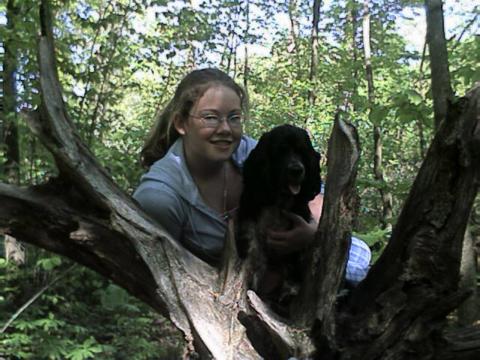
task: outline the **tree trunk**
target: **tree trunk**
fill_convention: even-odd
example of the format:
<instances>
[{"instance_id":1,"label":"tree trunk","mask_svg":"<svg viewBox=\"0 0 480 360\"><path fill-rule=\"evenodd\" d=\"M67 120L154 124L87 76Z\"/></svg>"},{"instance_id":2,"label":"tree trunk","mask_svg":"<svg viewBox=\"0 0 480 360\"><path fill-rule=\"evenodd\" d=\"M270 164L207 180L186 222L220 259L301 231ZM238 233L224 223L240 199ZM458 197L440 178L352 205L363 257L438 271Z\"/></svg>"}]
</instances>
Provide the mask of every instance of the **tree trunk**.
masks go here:
<instances>
[{"instance_id":1,"label":"tree trunk","mask_svg":"<svg viewBox=\"0 0 480 360\"><path fill-rule=\"evenodd\" d=\"M374 151L374 166L373 164L374 177L379 183L379 192L381 197L383 210L382 215L381 222L385 228L391 228L390 222L392 218L392 195L385 187L385 182L383 168L382 164L383 160L382 129L379 123L382 120L372 119L373 125ZM375 95L372 64L371 59L370 34L370 24L369 1L365 0L364 5L363 30L364 55L365 61L365 66L368 88L368 98L369 114L371 114L375 106Z\"/></svg>"},{"instance_id":2,"label":"tree trunk","mask_svg":"<svg viewBox=\"0 0 480 360\"><path fill-rule=\"evenodd\" d=\"M188 44L186 60L187 68L190 70L188 71L192 71L196 68L197 64L196 55L197 50L195 44L193 40L190 40ZM194 4L192 0L188 0L189 7L192 11L196 11L194 9ZM192 28L189 32L189 36L193 39L196 29Z\"/></svg>"},{"instance_id":3,"label":"tree trunk","mask_svg":"<svg viewBox=\"0 0 480 360\"><path fill-rule=\"evenodd\" d=\"M249 68L249 62L248 45L249 41L250 19L250 0L247 0L246 3L245 8L246 26L244 36L244 63L243 84L244 90L248 99L248 90Z\"/></svg>"},{"instance_id":4,"label":"tree trunk","mask_svg":"<svg viewBox=\"0 0 480 360\"><path fill-rule=\"evenodd\" d=\"M427 23L427 40L429 49L431 70L432 92L434 110L435 128L437 130L441 122L445 119L447 112L448 102L453 101L454 97L453 91L451 86L449 69L448 64L448 55L445 38L443 12L442 8L443 4L443 0L425 0Z\"/></svg>"},{"instance_id":5,"label":"tree trunk","mask_svg":"<svg viewBox=\"0 0 480 360\"><path fill-rule=\"evenodd\" d=\"M315 84L318 64L319 33L319 22L320 16L321 0L314 0L313 5L313 18L312 22L311 45L311 56L309 76L310 87L308 93L308 102L311 109L310 111L312 111L315 104L316 94L316 88Z\"/></svg>"},{"instance_id":6,"label":"tree trunk","mask_svg":"<svg viewBox=\"0 0 480 360\"><path fill-rule=\"evenodd\" d=\"M4 145L6 160L3 167L4 172L9 183L18 184L20 180L20 169L19 165L20 159L18 133L16 101L16 88L15 73L17 69L17 52L14 37L17 18L20 12L14 0L8 0L6 17L7 19L7 28L10 32L3 45L4 50L3 67L3 107L2 120L3 127L2 142ZM7 235L4 240L5 252L5 257L7 261L11 261L19 265L25 263L25 251L24 246L13 237Z\"/></svg>"},{"instance_id":7,"label":"tree trunk","mask_svg":"<svg viewBox=\"0 0 480 360\"><path fill-rule=\"evenodd\" d=\"M430 55L431 79L431 85L433 101L435 125L436 131L447 115L448 108L448 104L454 101L454 94L452 88L450 79L447 46L445 36L442 5L442 0L425 0L427 20L427 39ZM478 301L476 289L476 278L476 267L472 262L475 254L471 236L467 227L465 234L461 264L462 280L460 284L461 288L465 291L472 291L469 299L464 302L458 312L458 317L459 323L463 325L472 323L477 313Z\"/></svg>"},{"instance_id":8,"label":"tree trunk","mask_svg":"<svg viewBox=\"0 0 480 360\"><path fill-rule=\"evenodd\" d=\"M461 277L460 284L460 288L472 291L471 292L468 298L460 305L457 312L458 316L458 323L462 326L472 325L478 318L478 305L477 282L476 273L477 275L477 254L475 250L475 240L470 231L469 227L467 227L463 243L462 254L462 258L460 268L460 273Z\"/></svg>"},{"instance_id":9,"label":"tree trunk","mask_svg":"<svg viewBox=\"0 0 480 360\"><path fill-rule=\"evenodd\" d=\"M305 261L304 281L292 317L286 320L273 313L245 284L245 265L236 255L233 236L234 230L230 222L221 268L216 269L198 259L177 243L139 208L134 201L117 187L80 140L65 108L55 66L52 32L47 4L44 0L41 9L41 37L39 42L40 82L43 104L36 112L26 115L30 127L52 154L59 169L59 178L41 186L22 187L0 184L0 225L3 231L36 245L69 257L111 279L167 317L184 333L191 352L196 351L205 359L284 359L290 356L329 359L425 359L448 353L452 348L438 337L445 323L446 314L465 297L457 288L461 241L480 177L480 133L479 129L480 87L471 91L462 102L452 107L447 120L439 130L428 153L385 252L359 287L343 297L339 297L356 197L353 190L359 153L357 133L352 126L336 119L328 149L328 177L324 209L315 242L311 245L310 258Z\"/></svg>"},{"instance_id":10,"label":"tree trunk","mask_svg":"<svg viewBox=\"0 0 480 360\"><path fill-rule=\"evenodd\" d=\"M126 6L120 26L116 29L113 25L109 33L113 35L113 38L111 50L107 58L102 58L98 68L99 73L101 69L101 76L102 80L97 94L95 97L96 101L90 116L90 123L86 134L88 146L92 146L92 142L97 138L101 138L99 134L95 134L96 129L99 116L103 113L105 113L105 103L107 99L107 93L109 89L109 79L114 69L112 65L113 59L118 53L118 42L127 23L128 15L128 8ZM113 13L116 9L112 9Z\"/></svg>"},{"instance_id":11,"label":"tree trunk","mask_svg":"<svg viewBox=\"0 0 480 360\"><path fill-rule=\"evenodd\" d=\"M298 36L297 38L298 30L297 9L298 3L297 5L297 0L289 0L288 5L288 11L290 27L289 30L289 44L287 49L289 53L296 53L298 50Z\"/></svg>"},{"instance_id":12,"label":"tree trunk","mask_svg":"<svg viewBox=\"0 0 480 360\"><path fill-rule=\"evenodd\" d=\"M351 54L352 61L354 65L351 76L352 78L351 87L344 90L344 94L342 104L343 111L347 113L351 111L353 113L356 109L355 104L355 100L358 89L357 90L358 76L358 67L356 66L358 57L358 48L356 39L358 23L358 14L356 1L349 4L351 8L348 10L347 21L345 25L345 34L347 37L348 31L348 25L350 24L352 28L351 31L351 36L349 50Z\"/></svg>"},{"instance_id":13,"label":"tree trunk","mask_svg":"<svg viewBox=\"0 0 480 360\"><path fill-rule=\"evenodd\" d=\"M418 130L419 146L419 152L421 159L424 159L426 152L426 144L424 130L424 126L422 118L417 118L415 122ZM426 56L427 45L428 41L426 35L423 47L421 60L419 70L419 74L416 83L420 85L418 85L420 88L424 75L424 67Z\"/></svg>"}]
</instances>

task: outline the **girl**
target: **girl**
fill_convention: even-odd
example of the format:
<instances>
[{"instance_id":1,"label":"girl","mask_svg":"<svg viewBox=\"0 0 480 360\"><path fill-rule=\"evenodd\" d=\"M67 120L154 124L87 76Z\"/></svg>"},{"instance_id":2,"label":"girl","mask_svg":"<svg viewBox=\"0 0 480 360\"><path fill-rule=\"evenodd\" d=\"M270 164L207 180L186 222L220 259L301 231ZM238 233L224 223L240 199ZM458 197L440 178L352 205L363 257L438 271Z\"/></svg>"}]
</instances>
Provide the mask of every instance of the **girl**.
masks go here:
<instances>
[{"instance_id":1,"label":"girl","mask_svg":"<svg viewBox=\"0 0 480 360\"><path fill-rule=\"evenodd\" d=\"M191 72L181 81L172 99L158 118L142 152L143 164L151 167L143 177L134 197L146 212L162 224L170 234L192 252L209 263L217 263L221 254L228 220L237 209L242 188L241 168L245 159L256 144L254 140L243 135L242 127L247 110L247 101L245 93L228 75L217 69L204 69Z\"/></svg>"}]
</instances>

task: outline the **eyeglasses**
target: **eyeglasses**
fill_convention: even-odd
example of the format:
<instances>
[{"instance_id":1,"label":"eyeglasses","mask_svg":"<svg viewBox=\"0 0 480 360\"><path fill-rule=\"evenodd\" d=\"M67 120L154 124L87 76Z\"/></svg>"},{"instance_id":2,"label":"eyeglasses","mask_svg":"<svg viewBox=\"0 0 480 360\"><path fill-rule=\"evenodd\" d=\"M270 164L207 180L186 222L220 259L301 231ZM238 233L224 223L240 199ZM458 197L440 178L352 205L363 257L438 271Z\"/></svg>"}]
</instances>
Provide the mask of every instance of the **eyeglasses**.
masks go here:
<instances>
[{"instance_id":1,"label":"eyeglasses","mask_svg":"<svg viewBox=\"0 0 480 360\"><path fill-rule=\"evenodd\" d=\"M206 114L197 115L189 114L191 117L200 119L203 123L205 127L212 128L217 128L223 121L227 121L227 122L231 128L240 128L243 124L244 118L242 114L234 114L222 116L214 113L204 113Z\"/></svg>"}]
</instances>

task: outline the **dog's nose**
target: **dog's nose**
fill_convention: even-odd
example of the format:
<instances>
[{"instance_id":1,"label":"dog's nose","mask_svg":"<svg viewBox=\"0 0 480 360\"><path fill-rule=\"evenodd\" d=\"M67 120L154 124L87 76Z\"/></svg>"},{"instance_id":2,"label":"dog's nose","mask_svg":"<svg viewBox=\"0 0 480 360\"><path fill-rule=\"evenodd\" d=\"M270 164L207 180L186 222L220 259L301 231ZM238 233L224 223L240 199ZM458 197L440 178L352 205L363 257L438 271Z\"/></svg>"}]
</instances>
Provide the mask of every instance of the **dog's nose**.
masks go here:
<instances>
[{"instance_id":1,"label":"dog's nose","mask_svg":"<svg viewBox=\"0 0 480 360\"><path fill-rule=\"evenodd\" d=\"M288 166L288 171L290 175L296 178L302 177L304 175L305 171L305 169L302 163L297 161L297 162L290 163Z\"/></svg>"}]
</instances>

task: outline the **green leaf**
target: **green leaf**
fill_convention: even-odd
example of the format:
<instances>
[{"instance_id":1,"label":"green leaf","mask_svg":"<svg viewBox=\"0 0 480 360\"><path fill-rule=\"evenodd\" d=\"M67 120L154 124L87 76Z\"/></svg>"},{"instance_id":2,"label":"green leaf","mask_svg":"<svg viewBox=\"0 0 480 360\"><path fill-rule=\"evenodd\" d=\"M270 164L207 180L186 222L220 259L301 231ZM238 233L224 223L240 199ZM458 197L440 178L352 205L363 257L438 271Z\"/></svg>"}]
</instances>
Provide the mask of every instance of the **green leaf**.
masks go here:
<instances>
[{"instance_id":1,"label":"green leaf","mask_svg":"<svg viewBox=\"0 0 480 360\"><path fill-rule=\"evenodd\" d=\"M111 283L103 292L101 295L101 302L103 306L107 308L112 309L123 306L128 304L129 300L128 293L123 289Z\"/></svg>"},{"instance_id":2,"label":"green leaf","mask_svg":"<svg viewBox=\"0 0 480 360\"><path fill-rule=\"evenodd\" d=\"M36 265L46 271L50 271L62 264L62 260L61 257L57 256L52 256L54 257L40 259L38 260Z\"/></svg>"},{"instance_id":3,"label":"green leaf","mask_svg":"<svg viewBox=\"0 0 480 360\"><path fill-rule=\"evenodd\" d=\"M408 90L407 93L408 98L410 102L411 103L415 105L420 105L424 100L422 96L417 91L413 90Z\"/></svg>"},{"instance_id":4,"label":"green leaf","mask_svg":"<svg viewBox=\"0 0 480 360\"><path fill-rule=\"evenodd\" d=\"M387 107L381 106L377 106L370 112L369 116L369 120L374 124L381 124L388 114L389 110Z\"/></svg>"}]
</instances>

